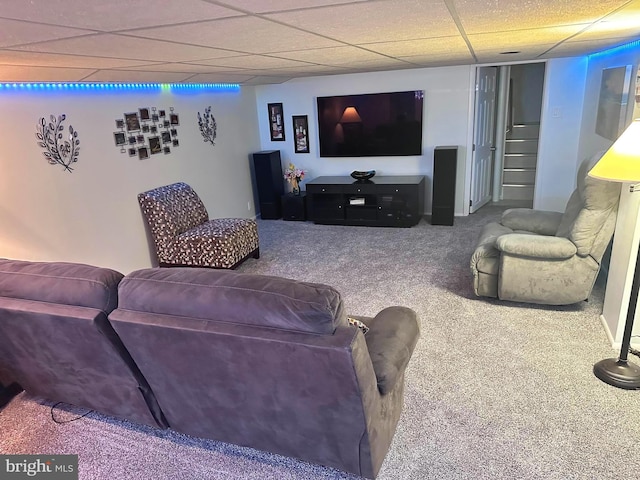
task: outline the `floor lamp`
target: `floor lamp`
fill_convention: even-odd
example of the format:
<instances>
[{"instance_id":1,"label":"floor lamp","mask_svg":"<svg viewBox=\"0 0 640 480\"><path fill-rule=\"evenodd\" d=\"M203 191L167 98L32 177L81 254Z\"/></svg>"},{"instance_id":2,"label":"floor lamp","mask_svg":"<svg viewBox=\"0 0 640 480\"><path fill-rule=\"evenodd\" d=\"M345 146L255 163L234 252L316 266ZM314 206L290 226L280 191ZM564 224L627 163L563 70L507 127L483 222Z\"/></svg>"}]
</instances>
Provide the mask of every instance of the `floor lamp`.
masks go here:
<instances>
[{"instance_id":1,"label":"floor lamp","mask_svg":"<svg viewBox=\"0 0 640 480\"><path fill-rule=\"evenodd\" d=\"M636 261L625 325L619 357L601 360L595 364L593 369L595 376L606 383L620 388L632 390L640 389L640 367L628 362L630 343L640 288L640 250ZM640 119L636 119L631 124L615 142L587 175L610 181L640 183Z\"/></svg>"}]
</instances>

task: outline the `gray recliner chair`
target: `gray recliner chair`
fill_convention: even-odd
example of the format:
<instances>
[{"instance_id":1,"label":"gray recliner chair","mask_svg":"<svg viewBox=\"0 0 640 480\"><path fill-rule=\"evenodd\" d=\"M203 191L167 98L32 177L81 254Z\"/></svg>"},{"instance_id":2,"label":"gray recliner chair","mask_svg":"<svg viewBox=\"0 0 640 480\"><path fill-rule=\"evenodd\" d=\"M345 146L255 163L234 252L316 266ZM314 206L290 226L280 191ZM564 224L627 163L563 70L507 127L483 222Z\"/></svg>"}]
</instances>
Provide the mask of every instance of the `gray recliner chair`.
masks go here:
<instances>
[{"instance_id":1,"label":"gray recliner chair","mask_svg":"<svg viewBox=\"0 0 640 480\"><path fill-rule=\"evenodd\" d=\"M582 163L578 171L576 189L570 197L564 213L520 208L505 210L500 221L489 223L483 229L471 259L474 293L478 296L496 297L502 300L552 305L568 305L588 299L596 279L604 253L614 233L620 192L620 183L610 182L588 177L587 173L603 154L597 154Z\"/></svg>"}]
</instances>

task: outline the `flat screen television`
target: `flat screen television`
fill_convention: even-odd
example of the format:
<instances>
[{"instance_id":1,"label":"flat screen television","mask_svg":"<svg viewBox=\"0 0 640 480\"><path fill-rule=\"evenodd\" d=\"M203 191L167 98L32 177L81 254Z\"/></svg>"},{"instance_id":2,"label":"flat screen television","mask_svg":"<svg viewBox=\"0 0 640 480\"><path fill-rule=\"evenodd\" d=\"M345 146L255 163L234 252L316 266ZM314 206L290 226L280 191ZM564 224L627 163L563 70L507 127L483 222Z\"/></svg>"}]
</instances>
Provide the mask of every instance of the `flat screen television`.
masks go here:
<instances>
[{"instance_id":1,"label":"flat screen television","mask_svg":"<svg viewBox=\"0 0 640 480\"><path fill-rule=\"evenodd\" d=\"M423 91L405 91L399 92L317 97L318 128L320 156L325 157L401 156L422 155L422 143Z\"/></svg>"}]
</instances>

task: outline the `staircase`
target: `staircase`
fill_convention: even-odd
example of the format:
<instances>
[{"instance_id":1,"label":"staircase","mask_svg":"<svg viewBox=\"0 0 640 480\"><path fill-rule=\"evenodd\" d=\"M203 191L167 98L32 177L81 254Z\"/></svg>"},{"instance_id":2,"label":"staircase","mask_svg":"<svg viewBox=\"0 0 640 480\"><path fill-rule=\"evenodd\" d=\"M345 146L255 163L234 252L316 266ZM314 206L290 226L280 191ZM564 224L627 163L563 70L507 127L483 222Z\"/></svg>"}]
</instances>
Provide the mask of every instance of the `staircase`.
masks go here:
<instances>
[{"instance_id":1,"label":"staircase","mask_svg":"<svg viewBox=\"0 0 640 480\"><path fill-rule=\"evenodd\" d=\"M502 179L502 202L514 201L533 204L536 172L539 129L539 124L515 124L506 135Z\"/></svg>"}]
</instances>

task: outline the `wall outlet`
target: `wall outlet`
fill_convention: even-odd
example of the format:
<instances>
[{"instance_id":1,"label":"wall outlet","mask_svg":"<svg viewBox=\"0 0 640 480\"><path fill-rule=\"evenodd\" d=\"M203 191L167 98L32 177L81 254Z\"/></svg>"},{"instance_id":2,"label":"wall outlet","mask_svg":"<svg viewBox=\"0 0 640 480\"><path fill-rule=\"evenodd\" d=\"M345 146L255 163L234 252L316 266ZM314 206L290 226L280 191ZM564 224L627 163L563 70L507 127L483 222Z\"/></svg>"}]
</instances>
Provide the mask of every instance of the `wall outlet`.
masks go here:
<instances>
[{"instance_id":1,"label":"wall outlet","mask_svg":"<svg viewBox=\"0 0 640 480\"><path fill-rule=\"evenodd\" d=\"M251 211L251 205L249 200L247 204L248 211Z\"/></svg>"}]
</instances>

